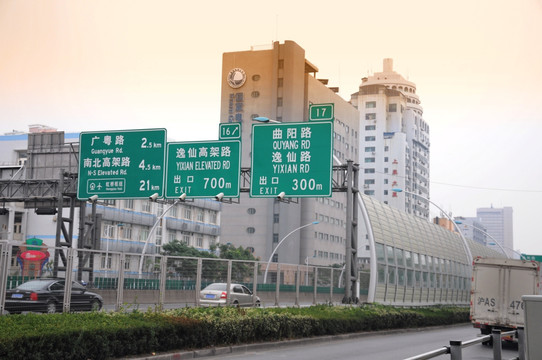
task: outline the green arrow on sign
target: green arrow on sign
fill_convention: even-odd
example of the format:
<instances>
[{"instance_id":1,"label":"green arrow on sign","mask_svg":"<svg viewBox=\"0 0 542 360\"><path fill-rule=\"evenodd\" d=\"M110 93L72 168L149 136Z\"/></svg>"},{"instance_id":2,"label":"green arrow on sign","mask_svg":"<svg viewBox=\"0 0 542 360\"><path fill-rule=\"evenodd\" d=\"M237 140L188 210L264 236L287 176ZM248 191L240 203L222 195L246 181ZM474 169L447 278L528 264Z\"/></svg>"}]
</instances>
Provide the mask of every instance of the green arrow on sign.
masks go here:
<instances>
[{"instance_id":1,"label":"green arrow on sign","mask_svg":"<svg viewBox=\"0 0 542 360\"><path fill-rule=\"evenodd\" d=\"M241 139L241 123L237 122L235 123L220 123L219 126L219 139L222 140L228 140Z\"/></svg>"}]
</instances>

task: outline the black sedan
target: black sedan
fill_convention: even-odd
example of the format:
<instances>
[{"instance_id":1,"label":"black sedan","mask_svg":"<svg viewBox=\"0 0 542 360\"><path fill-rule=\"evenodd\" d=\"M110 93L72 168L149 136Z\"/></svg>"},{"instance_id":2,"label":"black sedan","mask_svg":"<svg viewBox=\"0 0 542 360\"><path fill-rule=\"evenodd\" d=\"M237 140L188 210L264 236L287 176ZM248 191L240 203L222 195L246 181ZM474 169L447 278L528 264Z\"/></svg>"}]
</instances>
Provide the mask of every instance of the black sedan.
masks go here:
<instances>
[{"instance_id":1,"label":"black sedan","mask_svg":"<svg viewBox=\"0 0 542 360\"><path fill-rule=\"evenodd\" d=\"M65 283L65 279L48 279L44 278L31 280L22 284L15 288L6 291L5 310L12 314L25 311L30 312L40 312L49 313L62 312L64 295ZM95 311L100 310L103 304L103 300L101 296L95 293L87 291L84 286L76 282L72 282L70 309L72 311Z\"/></svg>"}]
</instances>

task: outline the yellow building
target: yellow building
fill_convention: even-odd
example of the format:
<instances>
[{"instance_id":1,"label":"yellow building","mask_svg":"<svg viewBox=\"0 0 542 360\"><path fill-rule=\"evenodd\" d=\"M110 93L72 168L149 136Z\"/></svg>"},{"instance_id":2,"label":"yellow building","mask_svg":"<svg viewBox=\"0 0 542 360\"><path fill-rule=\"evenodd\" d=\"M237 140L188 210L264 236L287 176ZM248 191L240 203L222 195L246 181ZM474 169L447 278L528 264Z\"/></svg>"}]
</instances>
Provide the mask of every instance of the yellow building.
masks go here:
<instances>
[{"instance_id":1,"label":"yellow building","mask_svg":"<svg viewBox=\"0 0 542 360\"><path fill-rule=\"evenodd\" d=\"M335 112L333 153L341 163L351 159L357 163L359 135L359 111L337 94L338 89L327 86L327 80L317 78L318 68L305 58L305 50L293 41L286 41L282 44L275 42L269 48L223 53L222 73L221 123L240 122L242 129L242 167L250 167L253 117L265 117L281 122L301 122L308 121L309 104L333 103ZM238 204L223 204L221 242L253 248L255 256L267 261L278 244L292 230L314 221L320 222L292 233L276 253L274 260L282 263L327 265L344 263L346 241L345 236L345 194L335 192L331 198L321 198L291 199L290 203L268 198L250 198L247 193L242 193Z\"/></svg>"}]
</instances>

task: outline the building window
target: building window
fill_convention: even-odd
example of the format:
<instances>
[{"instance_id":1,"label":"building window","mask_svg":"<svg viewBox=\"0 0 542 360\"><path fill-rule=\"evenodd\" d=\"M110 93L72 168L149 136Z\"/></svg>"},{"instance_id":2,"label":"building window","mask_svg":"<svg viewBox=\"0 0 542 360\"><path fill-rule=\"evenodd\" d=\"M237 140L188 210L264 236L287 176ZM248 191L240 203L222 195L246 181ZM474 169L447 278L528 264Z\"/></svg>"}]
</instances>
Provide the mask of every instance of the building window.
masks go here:
<instances>
[{"instance_id":1,"label":"building window","mask_svg":"<svg viewBox=\"0 0 542 360\"><path fill-rule=\"evenodd\" d=\"M373 168L366 168L365 170L364 168L364 173L369 174L373 174L375 173L375 169Z\"/></svg>"},{"instance_id":2,"label":"building window","mask_svg":"<svg viewBox=\"0 0 542 360\"><path fill-rule=\"evenodd\" d=\"M249 227L246 229L247 233L251 234L255 233L255 228L253 227Z\"/></svg>"},{"instance_id":3,"label":"building window","mask_svg":"<svg viewBox=\"0 0 542 360\"><path fill-rule=\"evenodd\" d=\"M188 207L184 209L184 219L191 220L192 214L191 208L188 208Z\"/></svg>"},{"instance_id":4,"label":"building window","mask_svg":"<svg viewBox=\"0 0 542 360\"><path fill-rule=\"evenodd\" d=\"M375 163L375 158L364 158L364 162L367 163Z\"/></svg>"},{"instance_id":5,"label":"building window","mask_svg":"<svg viewBox=\"0 0 542 360\"><path fill-rule=\"evenodd\" d=\"M105 269L111 269L112 261L111 256L107 256L102 254L101 263L101 267ZM107 263L106 261L107 258Z\"/></svg>"},{"instance_id":6,"label":"building window","mask_svg":"<svg viewBox=\"0 0 542 360\"><path fill-rule=\"evenodd\" d=\"M388 111L391 112L396 112L397 110L397 104L389 104L388 107Z\"/></svg>"},{"instance_id":7,"label":"building window","mask_svg":"<svg viewBox=\"0 0 542 360\"><path fill-rule=\"evenodd\" d=\"M373 190L365 190L364 193L366 195L374 195L375 193L375 191Z\"/></svg>"},{"instance_id":8,"label":"building window","mask_svg":"<svg viewBox=\"0 0 542 360\"><path fill-rule=\"evenodd\" d=\"M277 81L277 86L279 87L283 87L283 78L278 78Z\"/></svg>"},{"instance_id":9,"label":"building window","mask_svg":"<svg viewBox=\"0 0 542 360\"><path fill-rule=\"evenodd\" d=\"M375 120L376 118L376 113L366 113L365 115L365 119L368 120Z\"/></svg>"},{"instance_id":10,"label":"building window","mask_svg":"<svg viewBox=\"0 0 542 360\"><path fill-rule=\"evenodd\" d=\"M365 141L375 141L376 139L376 137L374 136L366 136L365 139Z\"/></svg>"},{"instance_id":11,"label":"building window","mask_svg":"<svg viewBox=\"0 0 542 360\"><path fill-rule=\"evenodd\" d=\"M132 228L130 227L123 227L122 230L122 235L121 235L123 239L131 239L132 235Z\"/></svg>"},{"instance_id":12,"label":"building window","mask_svg":"<svg viewBox=\"0 0 542 360\"><path fill-rule=\"evenodd\" d=\"M134 209L134 200L132 199L126 199L128 200L124 200L124 205L126 209Z\"/></svg>"},{"instance_id":13,"label":"building window","mask_svg":"<svg viewBox=\"0 0 542 360\"><path fill-rule=\"evenodd\" d=\"M103 237L109 238L113 238L114 236L114 230L115 226L111 225L104 225L103 230Z\"/></svg>"},{"instance_id":14,"label":"building window","mask_svg":"<svg viewBox=\"0 0 542 360\"><path fill-rule=\"evenodd\" d=\"M372 130L376 130L376 125L368 125L370 126L365 126L365 130L368 131Z\"/></svg>"},{"instance_id":15,"label":"building window","mask_svg":"<svg viewBox=\"0 0 542 360\"><path fill-rule=\"evenodd\" d=\"M273 222L275 223L279 223L279 214L273 214Z\"/></svg>"},{"instance_id":16,"label":"building window","mask_svg":"<svg viewBox=\"0 0 542 360\"><path fill-rule=\"evenodd\" d=\"M375 180L373 179L365 179L364 182L364 184L375 184Z\"/></svg>"},{"instance_id":17,"label":"building window","mask_svg":"<svg viewBox=\"0 0 542 360\"><path fill-rule=\"evenodd\" d=\"M375 147L365 147L365 152L375 152Z\"/></svg>"},{"instance_id":18,"label":"building window","mask_svg":"<svg viewBox=\"0 0 542 360\"><path fill-rule=\"evenodd\" d=\"M146 241L146 238L147 240L149 234L149 230L147 229L141 229L139 233L139 240L142 241Z\"/></svg>"},{"instance_id":19,"label":"building window","mask_svg":"<svg viewBox=\"0 0 542 360\"><path fill-rule=\"evenodd\" d=\"M389 146L385 146L384 149L385 152L389 151Z\"/></svg>"},{"instance_id":20,"label":"building window","mask_svg":"<svg viewBox=\"0 0 542 360\"><path fill-rule=\"evenodd\" d=\"M203 239L202 237L198 237L196 241L196 246L200 248L204 247L203 246Z\"/></svg>"},{"instance_id":21,"label":"building window","mask_svg":"<svg viewBox=\"0 0 542 360\"><path fill-rule=\"evenodd\" d=\"M278 254L274 254L272 259L272 263L273 262L277 263L278 261Z\"/></svg>"},{"instance_id":22,"label":"building window","mask_svg":"<svg viewBox=\"0 0 542 360\"><path fill-rule=\"evenodd\" d=\"M104 205L111 206L115 206L116 202L116 200L108 199L106 199L103 201Z\"/></svg>"},{"instance_id":23,"label":"building window","mask_svg":"<svg viewBox=\"0 0 542 360\"><path fill-rule=\"evenodd\" d=\"M216 237L212 236L214 237L210 237L209 240L209 245L212 245L216 244Z\"/></svg>"},{"instance_id":24,"label":"building window","mask_svg":"<svg viewBox=\"0 0 542 360\"><path fill-rule=\"evenodd\" d=\"M256 213L256 209L254 208L248 208L247 211L248 214L253 215Z\"/></svg>"},{"instance_id":25,"label":"building window","mask_svg":"<svg viewBox=\"0 0 542 360\"><path fill-rule=\"evenodd\" d=\"M199 210L197 214L197 221L200 222L204 222L204 212L203 210Z\"/></svg>"},{"instance_id":26,"label":"building window","mask_svg":"<svg viewBox=\"0 0 542 360\"><path fill-rule=\"evenodd\" d=\"M384 157L384 162L388 162L389 161L388 157Z\"/></svg>"},{"instance_id":27,"label":"building window","mask_svg":"<svg viewBox=\"0 0 542 360\"><path fill-rule=\"evenodd\" d=\"M151 209L151 202L149 201L143 201L141 204L141 210L144 212L150 213Z\"/></svg>"},{"instance_id":28,"label":"building window","mask_svg":"<svg viewBox=\"0 0 542 360\"><path fill-rule=\"evenodd\" d=\"M279 59L278 62L278 67L279 69L283 69L284 67L284 59Z\"/></svg>"},{"instance_id":29,"label":"building window","mask_svg":"<svg viewBox=\"0 0 542 360\"><path fill-rule=\"evenodd\" d=\"M283 99L284 98L281 97L277 98L277 106L283 106Z\"/></svg>"},{"instance_id":30,"label":"building window","mask_svg":"<svg viewBox=\"0 0 542 360\"><path fill-rule=\"evenodd\" d=\"M183 235L182 239L182 243L188 246L190 245L190 235Z\"/></svg>"},{"instance_id":31,"label":"building window","mask_svg":"<svg viewBox=\"0 0 542 360\"><path fill-rule=\"evenodd\" d=\"M156 229L156 233L155 240L156 245L162 245L162 227L158 226Z\"/></svg>"},{"instance_id":32,"label":"building window","mask_svg":"<svg viewBox=\"0 0 542 360\"><path fill-rule=\"evenodd\" d=\"M368 101L367 103L366 101L366 106L364 107L369 108L376 108L376 101Z\"/></svg>"},{"instance_id":33,"label":"building window","mask_svg":"<svg viewBox=\"0 0 542 360\"><path fill-rule=\"evenodd\" d=\"M277 243L279 242L278 235L279 237L278 233L273 233L273 243Z\"/></svg>"},{"instance_id":34,"label":"building window","mask_svg":"<svg viewBox=\"0 0 542 360\"><path fill-rule=\"evenodd\" d=\"M252 76L252 80L255 81L259 81L261 77L260 76L259 74L256 74Z\"/></svg>"},{"instance_id":35,"label":"building window","mask_svg":"<svg viewBox=\"0 0 542 360\"><path fill-rule=\"evenodd\" d=\"M210 211L210 223L214 224L218 224L217 223L218 216L216 211L212 211L211 213Z\"/></svg>"},{"instance_id":36,"label":"building window","mask_svg":"<svg viewBox=\"0 0 542 360\"><path fill-rule=\"evenodd\" d=\"M258 91L254 91L251 93L251 97L256 98L258 98L260 96L260 92Z\"/></svg>"}]
</instances>

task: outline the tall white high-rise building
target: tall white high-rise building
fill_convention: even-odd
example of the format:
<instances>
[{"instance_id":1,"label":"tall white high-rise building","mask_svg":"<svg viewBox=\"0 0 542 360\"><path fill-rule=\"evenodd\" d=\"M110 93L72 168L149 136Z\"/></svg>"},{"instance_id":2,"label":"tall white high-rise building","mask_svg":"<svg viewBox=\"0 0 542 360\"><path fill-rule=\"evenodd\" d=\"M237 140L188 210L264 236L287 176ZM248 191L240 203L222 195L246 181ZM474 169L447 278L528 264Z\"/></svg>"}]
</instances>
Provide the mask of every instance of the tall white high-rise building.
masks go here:
<instances>
[{"instance_id":1,"label":"tall white high-rise building","mask_svg":"<svg viewBox=\"0 0 542 360\"><path fill-rule=\"evenodd\" d=\"M351 95L351 102L360 112L360 138L359 145L360 185L363 189L364 194L372 196L385 203L425 219L429 219L429 187L430 171L429 164L430 150L429 127L423 118L423 111L416 90L416 85L394 71L392 59L383 59L383 72L377 72L372 76L363 78L358 92ZM393 192L394 187L420 195L419 197L403 192Z\"/></svg>"},{"instance_id":2,"label":"tall white high-rise building","mask_svg":"<svg viewBox=\"0 0 542 360\"><path fill-rule=\"evenodd\" d=\"M481 244L485 245L492 240L487 236L487 230L477 217L455 217L454 220L458 221L458 226L462 233L465 238L471 239Z\"/></svg>"},{"instance_id":3,"label":"tall white high-rise building","mask_svg":"<svg viewBox=\"0 0 542 360\"><path fill-rule=\"evenodd\" d=\"M514 249L513 234L513 207L496 208L490 207L488 208L477 208L477 217L487 230L487 233L505 249L509 256L513 256L514 254L513 247ZM491 245L496 251L500 251L498 245Z\"/></svg>"}]
</instances>

